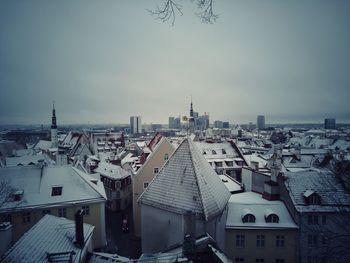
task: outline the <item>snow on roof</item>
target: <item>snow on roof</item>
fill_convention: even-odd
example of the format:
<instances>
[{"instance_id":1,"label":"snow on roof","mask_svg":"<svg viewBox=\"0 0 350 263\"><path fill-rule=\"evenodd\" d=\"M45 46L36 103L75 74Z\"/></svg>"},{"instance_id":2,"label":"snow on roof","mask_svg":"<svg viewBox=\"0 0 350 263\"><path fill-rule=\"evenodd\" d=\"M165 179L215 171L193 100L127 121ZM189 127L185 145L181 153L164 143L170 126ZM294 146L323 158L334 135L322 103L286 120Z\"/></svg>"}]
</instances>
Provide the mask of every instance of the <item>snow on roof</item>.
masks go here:
<instances>
[{"instance_id":1,"label":"snow on roof","mask_svg":"<svg viewBox=\"0 0 350 263\"><path fill-rule=\"evenodd\" d=\"M58 217L50 215L46 215L36 224L20 238L6 254L2 262L49 262L47 253L54 253L69 252L73 251L72 258L72 262L80 262L80 257L83 249L79 248L74 244L75 238L75 222L62 217ZM93 234L94 226L88 224L84 224L84 239L86 244ZM63 255L60 259L64 258ZM67 254L65 258L68 258Z\"/></svg>"},{"instance_id":2,"label":"snow on roof","mask_svg":"<svg viewBox=\"0 0 350 263\"><path fill-rule=\"evenodd\" d=\"M113 263L120 262L131 262L130 258L124 257L117 254L113 254L98 252L94 252L88 262L91 263L102 263L115 262Z\"/></svg>"},{"instance_id":3,"label":"snow on roof","mask_svg":"<svg viewBox=\"0 0 350 263\"><path fill-rule=\"evenodd\" d=\"M309 197L316 192L312 190L306 190L303 194L304 197Z\"/></svg>"},{"instance_id":4,"label":"snow on roof","mask_svg":"<svg viewBox=\"0 0 350 263\"><path fill-rule=\"evenodd\" d=\"M225 175L218 175L229 191L231 193L237 192L238 191L242 191L242 187L241 187L240 183L239 183L235 180Z\"/></svg>"},{"instance_id":5,"label":"snow on roof","mask_svg":"<svg viewBox=\"0 0 350 263\"><path fill-rule=\"evenodd\" d=\"M14 191L19 190L23 190L23 198L19 201L10 201L4 204L3 205L0 210L15 209L23 209L41 206L49 207L50 206L61 206L66 204L105 201L106 199L105 192L102 184L100 181L96 184L91 181L89 176L81 171L71 166L66 165L64 166L45 166L41 168L37 166L21 166L0 168L0 182L3 181L7 182L12 187ZM62 187L62 194L60 195L52 196L52 187L56 187Z\"/></svg>"},{"instance_id":6,"label":"snow on roof","mask_svg":"<svg viewBox=\"0 0 350 263\"><path fill-rule=\"evenodd\" d=\"M311 211L323 212L350 211L350 194L346 192L344 188L334 175L330 171L322 170L304 170L306 171L294 172L286 172L287 177L285 184L294 205L299 212L313 212ZM318 205L306 205L304 198L305 194L309 196L312 192L317 192L321 199L321 203Z\"/></svg>"},{"instance_id":7,"label":"snow on roof","mask_svg":"<svg viewBox=\"0 0 350 263\"><path fill-rule=\"evenodd\" d=\"M140 157L135 157L132 153L128 153L121 161L121 164L122 166L127 163L131 163L136 162L139 158Z\"/></svg>"},{"instance_id":8,"label":"snow on roof","mask_svg":"<svg viewBox=\"0 0 350 263\"><path fill-rule=\"evenodd\" d=\"M267 229L276 228L297 228L297 226L294 222L287 209L282 201L270 201L263 199L261 195L254 192L246 192L232 195L229 201L228 206L228 213L226 223L226 229L236 228L240 229L245 228L250 228L248 229L257 228L269 228ZM279 217L279 223L267 223L265 219L267 215L271 214L271 211ZM247 214L253 214L255 217L255 223L249 222L243 223L242 217Z\"/></svg>"},{"instance_id":9,"label":"snow on roof","mask_svg":"<svg viewBox=\"0 0 350 263\"><path fill-rule=\"evenodd\" d=\"M7 157L6 160L6 166L11 166L24 165L24 166L32 164L38 164L41 160L47 162L45 163L54 164L55 162L49 158L46 154L40 153L39 154L33 155L26 155L18 157Z\"/></svg>"},{"instance_id":10,"label":"snow on roof","mask_svg":"<svg viewBox=\"0 0 350 263\"><path fill-rule=\"evenodd\" d=\"M213 143L209 143L204 141L195 141L194 144L195 144L206 159L223 159L230 158L239 157L239 155L229 142L225 141Z\"/></svg>"},{"instance_id":11,"label":"snow on roof","mask_svg":"<svg viewBox=\"0 0 350 263\"><path fill-rule=\"evenodd\" d=\"M45 151L50 149L52 146L52 142L50 141L44 140L40 140L34 147L34 149L38 149L43 150Z\"/></svg>"},{"instance_id":12,"label":"snow on roof","mask_svg":"<svg viewBox=\"0 0 350 263\"><path fill-rule=\"evenodd\" d=\"M191 139L186 138L175 151L140 197L139 203L152 206L177 213L184 213L190 209L207 220L221 213L225 207L230 196L230 192L226 188L224 184L220 179L194 144Z\"/></svg>"},{"instance_id":13,"label":"snow on roof","mask_svg":"<svg viewBox=\"0 0 350 263\"><path fill-rule=\"evenodd\" d=\"M100 174L108 177L114 179L123 179L129 176L130 176L130 172L127 171L120 167L120 166L105 162L100 162L95 170L95 172L100 173Z\"/></svg>"}]
</instances>

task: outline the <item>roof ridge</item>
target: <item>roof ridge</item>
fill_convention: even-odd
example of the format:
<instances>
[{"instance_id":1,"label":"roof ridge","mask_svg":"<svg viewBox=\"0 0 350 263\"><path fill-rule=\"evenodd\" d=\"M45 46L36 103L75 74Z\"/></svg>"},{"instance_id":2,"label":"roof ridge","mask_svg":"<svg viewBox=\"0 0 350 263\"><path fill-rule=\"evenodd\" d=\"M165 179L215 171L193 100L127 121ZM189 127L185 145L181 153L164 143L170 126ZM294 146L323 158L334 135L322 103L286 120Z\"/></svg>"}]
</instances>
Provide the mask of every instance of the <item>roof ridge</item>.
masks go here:
<instances>
[{"instance_id":1,"label":"roof ridge","mask_svg":"<svg viewBox=\"0 0 350 263\"><path fill-rule=\"evenodd\" d=\"M207 212L204 205L203 200L203 199L200 187L198 183L198 179L199 179L197 175L197 171L196 167L195 162L193 159L193 157L191 153L190 154L190 160L191 158L192 165L194 169L194 173L196 180L197 189L199 194L202 208L203 208L205 219L207 219ZM191 147L190 143L188 142L189 147L190 151L192 150ZM188 141L190 139L188 138L184 139Z\"/></svg>"},{"instance_id":2,"label":"roof ridge","mask_svg":"<svg viewBox=\"0 0 350 263\"><path fill-rule=\"evenodd\" d=\"M197 166L195 165L195 161L193 160L193 145L189 142L189 138L187 138L188 143L190 151L192 152L192 154L190 154L190 156L194 169L198 190L201 201L201 204L203 208L204 214L206 220L208 219L207 212L203 202L204 202L203 199L200 186L199 187L198 181L199 179L197 173L198 175ZM216 199L215 201L216 205L217 205Z\"/></svg>"}]
</instances>

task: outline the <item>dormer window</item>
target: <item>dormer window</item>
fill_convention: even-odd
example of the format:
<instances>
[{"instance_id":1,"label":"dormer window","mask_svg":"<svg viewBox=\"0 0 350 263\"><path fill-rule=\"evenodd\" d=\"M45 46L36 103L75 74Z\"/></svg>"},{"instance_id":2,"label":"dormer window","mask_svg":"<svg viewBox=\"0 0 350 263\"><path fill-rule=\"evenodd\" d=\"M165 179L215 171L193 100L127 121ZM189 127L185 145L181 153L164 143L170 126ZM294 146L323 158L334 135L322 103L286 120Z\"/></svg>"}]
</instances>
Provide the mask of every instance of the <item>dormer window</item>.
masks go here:
<instances>
[{"instance_id":1,"label":"dormer window","mask_svg":"<svg viewBox=\"0 0 350 263\"><path fill-rule=\"evenodd\" d=\"M226 154L226 150L224 149L222 149L222 154Z\"/></svg>"},{"instance_id":2,"label":"dormer window","mask_svg":"<svg viewBox=\"0 0 350 263\"><path fill-rule=\"evenodd\" d=\"M278 215L274 214L269 214L269 215L265 217L266 223L279 223L279 219Z\"/></svg>"},{"instance_id":3,"label":"dormer window","mask_svg":"<svg viewBox=\"0 0 350 263\"><path fill-rule=\"evenodd\" d=\"M212 150L212 154L215 155L217 154L215 150Z\"/></svg>"},{"instance_id":4,"label":"dormer window","mask_svg":"<svg viewBox=\"0 0 350 263\"><path fill-rule=\"evenodd\" d=\"M242 222L245 223L255 223L256 219L254 215L251 213L246 211L243 217L242 218Z\"/></svg>"},{"instance_id":5,"label":"dormer window","mask_svg":"<svg viewBox=\"0 0 350 263\"><path fill-rule=\"evenodd\" d=\"M321 204L321 199L320 195L316 192L312 190L306 190L303 195L304 197L305 203L308 205L317 205Z\"/></svg>"},{"instance_id":6,"label":"dormer window","mask_svg":"<svg viewBox=\"0 0 350 263\"><path fill-rule=\"evenodd\" d=\"M55 196L61 196L62 194L62 188L64 187L60 186L53 186L52 189L52 194L50 195Z\"/></svg>"},{"instance_id":7,"label":"dormer window","mask_svg":"<svg viewBox=\"0 0 350 263\"><path fill-rule=\"evenodd\" d=\"M13 194L14 201L21 201L23 196L24 191L22 190L17 190L19 191L15 191Z\"/></svg>"}]
</instances>

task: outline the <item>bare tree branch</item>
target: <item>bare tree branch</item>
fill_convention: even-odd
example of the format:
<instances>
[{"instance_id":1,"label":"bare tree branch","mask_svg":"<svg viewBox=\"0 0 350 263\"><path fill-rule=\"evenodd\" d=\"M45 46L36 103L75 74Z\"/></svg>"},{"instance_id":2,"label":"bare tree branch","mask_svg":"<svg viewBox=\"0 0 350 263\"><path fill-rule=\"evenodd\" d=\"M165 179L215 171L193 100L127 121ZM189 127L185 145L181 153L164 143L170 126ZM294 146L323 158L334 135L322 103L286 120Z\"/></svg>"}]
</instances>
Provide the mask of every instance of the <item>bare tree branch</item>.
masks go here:
<instances>
[{"instance_id":1,"label":"bare tree branch","mask_svg":"<svg viewBox=\"0 0 350 263\"><path fill-rule=\"evenodd\" d=\"M212 24L217 20L219 16L213 12L213 0L197 0L197 4L198 8L200 11L199 13L196 13L203 23Z\"/></svg>"},{"instance_id":2,"label":"bare tree branch","mask_svg":"<svg viewBox=\"0 0 350 263\"><path fill-rule=\"evenodd\" d=\"M161 20L164 22L171 21L173 27L177 14L183 15L182 9L182 5L178 4L180 0L164 0L164 5L162 8L158 6L155 10L148 10L149 14L156 16L156 18ZM194 13L199 17L203 23L212 24L217 20L219 16L213 12L213 6L214 0L191 0L191 2L195 2L197 4L197 8L200 12Z\"/></svg>"},{"instance_id":3,"label":"bare tree branch","mask_svg":"<svg viewBox=\"0 0 350 263\"><path fill-rule=\"evenodd\" d=\"M173 27L175 21L176 15L176 13L180 13L178 14L183 15L182 10L181 11L182 7L176 0L166 0L165 4L163 8L159 8L161 7L157 6L156 10L147 10L149 11L151 15L155 15L156 17L164 22L171 20L171 23Z\"/></svg>"}]
</instances>

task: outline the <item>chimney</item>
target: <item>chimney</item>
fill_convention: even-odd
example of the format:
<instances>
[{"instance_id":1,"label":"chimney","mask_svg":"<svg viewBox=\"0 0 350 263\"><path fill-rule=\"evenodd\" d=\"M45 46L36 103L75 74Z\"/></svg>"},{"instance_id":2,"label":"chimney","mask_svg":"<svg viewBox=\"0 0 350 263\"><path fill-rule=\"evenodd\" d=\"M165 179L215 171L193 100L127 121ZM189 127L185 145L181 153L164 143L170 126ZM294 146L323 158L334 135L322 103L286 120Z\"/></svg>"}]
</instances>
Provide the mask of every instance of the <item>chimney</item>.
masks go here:
<instances>
[{"instance_id":1,"label":"chimney","mask_svg":"<svg viewBox=\"0 0 350 263\"><path fill-rule=\"evenodd\" d=\"M196 215L194 211L189 210L183 215L184 221L184 233L183 250L183 254L184 256L189 258L190 259L194 257L196 248L195 249L196 231Z\"/></svg>"},{"instance_id":2,"label":"chimney","mask_svg":"<svg viewBox=\"0 0 350 263\"><path fill-rule=\"evenodd\" d=\"M0 257L11 247L12 241L12 225L9 223L11 222L4 222L0 224Z\"/></svg>"},{"instance_id":3,"label":"chimney","mask_svg":"<svg viewBox=\"0 0 350 263\"><path fill-rule=\"evenodd\" d=\"M84 245L84 237L83 220L83 212L82 210L78 210L75 214L75 228L76 238L75 243L78 247L82 248Z\"/></svg>"},{"instance_id":4,"label":"chimney","mask_svg":"<svg viewBox=\"0 0 350 263\"><path fill-rule=\"evenodd\" d=\"M251 168L255 171L259 171L259 162L253 161L251 161Z\"/></svg>"}]
</instances>

